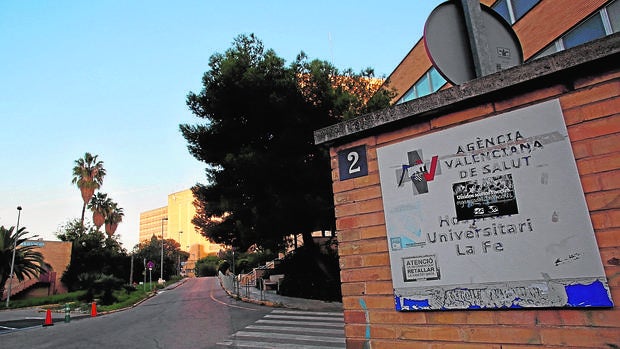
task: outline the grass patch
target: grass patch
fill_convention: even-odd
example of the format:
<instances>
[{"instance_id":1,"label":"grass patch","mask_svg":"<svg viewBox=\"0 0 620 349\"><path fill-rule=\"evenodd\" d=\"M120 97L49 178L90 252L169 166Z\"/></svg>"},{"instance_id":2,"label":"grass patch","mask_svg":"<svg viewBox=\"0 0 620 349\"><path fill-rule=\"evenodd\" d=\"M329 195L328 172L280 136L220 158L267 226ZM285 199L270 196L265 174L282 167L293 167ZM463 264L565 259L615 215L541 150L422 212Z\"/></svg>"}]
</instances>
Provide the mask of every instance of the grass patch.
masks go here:
<instances>
[{"instance_id":1,"label":"grass patch","mask_svg":"<svg viewBox=\"0 0 620 349\"><path fill-rule=\"evenodd\" d=\"M86 294L86 290L82 290L73 292L44 297L11 300L9 309L36 307L42 307L57 310L64 309L65 304L69 303L72 310L80 310L86 312L90 311L91 307L91 303L84 303L78 300ZM150 296L151 293L168 286L181 280L183 278L174 278L162 285L155 283L152 284L152 292L148 284L144 285L140 285L136 288L129 291L125 288L112 292L117 301L110 305L98 305L98 311L111 311L126 308L131 306ZM1 302L0 306L0 310L6 309L5 302Z\"/></svg>"},{"instance_id":2,"label":"grass patch","mask_svg":"<svg viewBox=\"0 0 620 349\"><path fill-rule=\"evenodd\" d=\"M139 287L138 288L128 293L127 291L123 290L117 290L113 292L113 296L116 298L116 302L110 305L104 305L98 306L98 311L109 311L121 309L129 307L148 297L151 293L147 290L146 292L143 288Z\"/></svg>"},{"instance_id":3,"label":"grass patch","mask_svg":"<svg viewBox=\"0 0 620 349\"><path fill-rule=\"evenodd\" d=\"M41 297L24 299L11 300L9 308L11 309L18 308L24 308L56 304L74 303L78 301L78 298L84 295L87 291L77 291L73 292L54 295L45 297ZM0 309L7 309L5 302L1 302Z\"/></svg>"}]
</instances>

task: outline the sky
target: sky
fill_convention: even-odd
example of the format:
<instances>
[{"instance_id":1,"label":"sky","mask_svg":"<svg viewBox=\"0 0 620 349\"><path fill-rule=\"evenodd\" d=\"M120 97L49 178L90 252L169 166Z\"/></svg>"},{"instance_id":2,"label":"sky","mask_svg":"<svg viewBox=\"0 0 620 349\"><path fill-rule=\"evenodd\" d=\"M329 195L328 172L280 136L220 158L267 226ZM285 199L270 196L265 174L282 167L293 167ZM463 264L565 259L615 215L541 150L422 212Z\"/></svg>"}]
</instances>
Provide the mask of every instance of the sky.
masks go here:
<instances>
[{"instance_id":1,"label":"sky","mask_svg":"<svg viewBox=\"0 0 620 349\"><path fill-rule=\"evenodd\" d=\"M254 34L289 64L303 50L309 58L329 61L339 69L351 68L358 72L368 67L374 68L376 76L388 76L421 38L426 17L442 0L398 1L334 0L296 1L225 1L101 0L97 1L67 0L1 0L0 6L0 224L7 228L16 225L21 205L20 226L46 240L56 240L56 232L69 221L81 217L82 200L78 189L71 181L75 161L89 152L102 161L107 172L100 191L106 193L124 209L125 216L116 233L128 251L138 242L140 213L167 205L168 194L188 189L197 183L206 184L205 165L192 157L179 130L179 124L197 124L203 122L189 111L186 104L186 94L202 90L201 78L208 69L208 60L213 54L225 52L239 34Z\"/></svg>"}]
</instances>

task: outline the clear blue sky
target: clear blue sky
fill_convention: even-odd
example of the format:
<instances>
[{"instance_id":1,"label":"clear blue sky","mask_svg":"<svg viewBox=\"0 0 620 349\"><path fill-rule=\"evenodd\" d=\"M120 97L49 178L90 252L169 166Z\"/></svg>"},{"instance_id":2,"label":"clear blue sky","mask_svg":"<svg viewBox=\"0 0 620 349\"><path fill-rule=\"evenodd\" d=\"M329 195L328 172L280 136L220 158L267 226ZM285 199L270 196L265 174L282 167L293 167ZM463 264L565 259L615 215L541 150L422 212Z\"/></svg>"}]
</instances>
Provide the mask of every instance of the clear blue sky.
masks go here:
<instances>
[{"instance_id":1,"label":"clear blue sky","mask_svg":"<svg viewBox=\"0 0 620 349\"><path fill-rule=\"evenodd\" d=\"M16 225L18 204L23 207L20 225L45 239L53 240L60 225L80 216L82 203L78 189L71 183L74 161L88 152L98 155L108 172L101 190L124 208L125 216L117 231L128 250L138 242L139 213L167 205L167 194L187 189L198 182L205 183L204 166L188 153L185 142L178 129L179 123L200 123L186 107L185 98L189 91L199 92L210 55L227 50L237 35L253 33L289 64L302 49L309 57L330 61L339 69L352 68L355 72L371 66L378 76L388 76L421 37L425 19L440 0L397 1L333 1L321 0L310 2L280 1L160 1L2 0L0 4L0 162L0 225L7 227Z\"/></svg>"}]
</instances>

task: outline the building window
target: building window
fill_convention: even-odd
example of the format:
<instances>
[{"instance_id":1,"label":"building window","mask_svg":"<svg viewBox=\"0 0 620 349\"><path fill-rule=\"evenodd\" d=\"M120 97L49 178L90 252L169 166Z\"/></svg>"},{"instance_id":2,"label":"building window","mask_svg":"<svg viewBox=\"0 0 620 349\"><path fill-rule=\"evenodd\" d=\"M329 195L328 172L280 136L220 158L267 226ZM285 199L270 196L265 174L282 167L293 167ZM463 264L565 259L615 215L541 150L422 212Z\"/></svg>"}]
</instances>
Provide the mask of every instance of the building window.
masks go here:
<instances>
[{"instance_id":1,"label":"building window","mask_svg":"<svg viewBox=\"0 0 620 349\"><path fill-rule=\"evenodd\" d=\"M519 20L522 17L540 1L541 0L509 0L512 2L514 15L515 17L515 22Z\"/></svg>"},{"instance_id":2,"label":"building window","mask_svg":"<svg viewBox=\"0 0 620 349\"><path fill-rule=\"evenodd\" d=\"M432 93L438 91L447 82L439 73L434 67L432 67L402 96L396 104L400 104Z\"/></svg>"},{"instance_id":3,"label":"building window","mask_svg":"<svg viewBox=\"0 0 620 349\"><path fill-rule=\"evenodd\" d=\"M615 0L573 28L565 34L531 58L537 59L562 50L574 47L579 45L614 33L620 31L620 1Z\"/></svg>"},{"instance_id":4,"label":"building window","mask_svg":"<svg viewBox=\"0 0 620 349\"><path fill-rule=\"evenodd\" d=\"M526 14L529 10L533 8L541 0L498 0L492 7L495 11L503 17L508 23L513 24Z\"/></svg>"},{"instance_id":5,"label":"building window","mask_svg":"<svg viewBox=\"0 0 620 349\"><path fill-rule=\"evenodd\" d=\"M424 96L430 94L432 91L430 74L427 71L418 81L415 85L416 93L418 97Z\"/></svg>"},{"instance_id":6,"label":"building window","mask_svg":"<svg viewBox=\"0 0 620 349\"><path fill-rule=\"evenodd\" d=\"M446 80L439 73L436 69L433 68L429 70L429 73L432 92L438 91L444 84L445 86Z\"/></svg>"},{"instance_id":7,"label":"building window","mask_svg":"<svg viewBox=\"0 0 620 349\"><path fill-rule=\"evenodd\" d=\"M606 7L608 19L610 21L611 29L613 33L620 32L620 1L615 1Z\"/></svg>"},{"instance_id":8,"label":"building window","mask_svg":"<svg viewBox=\"0 0 620 349\"><path fill-rule=\"evenodd\" d=\"M605 36L606 35L604 26L599 12L573 29L562 37L563 45L565 49L571 48L579 45Z\"/></svg>"},{"instance_id":9,"label":"building window","mask_svg":"<svg viewBox=\"0 0 620 349\"><path fill-rule=\"evenodd\" d=\"M507 0L501 0L497 2L493 6L492 8L509 23L513 23L511 19L511 11L508 4Z\"/></svg>"}]
</instances>

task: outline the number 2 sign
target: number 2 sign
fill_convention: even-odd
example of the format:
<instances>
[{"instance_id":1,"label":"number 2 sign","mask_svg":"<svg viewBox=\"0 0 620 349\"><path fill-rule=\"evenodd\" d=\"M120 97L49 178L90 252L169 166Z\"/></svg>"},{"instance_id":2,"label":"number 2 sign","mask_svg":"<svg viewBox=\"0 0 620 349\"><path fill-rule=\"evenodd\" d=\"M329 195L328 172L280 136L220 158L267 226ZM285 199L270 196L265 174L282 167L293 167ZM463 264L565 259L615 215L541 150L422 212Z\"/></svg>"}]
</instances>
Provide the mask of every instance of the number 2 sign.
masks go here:
<instances>
[{"instance_id":1,"label":"number 2 sign","mask_svg":"<svg viewBox=\"0 0 620 349\"><path fill-rule=\"evenodd\" d=\"M340 181L364 176L368 175L368 167L366 153L366 146L364 145L354 147L342 150L338 152L338 158Z\"/></svg>"}]
</instances>

